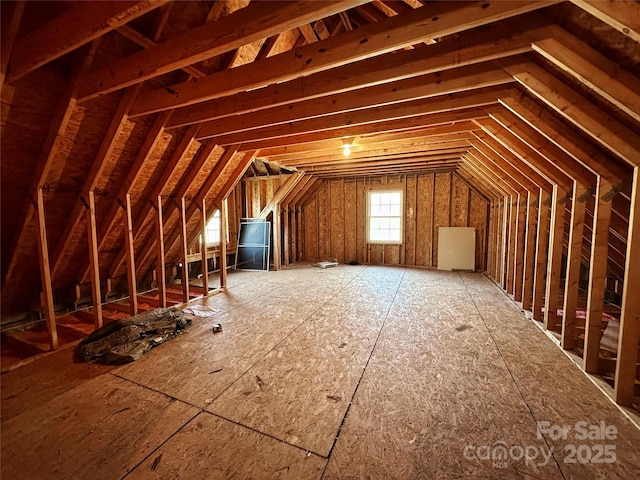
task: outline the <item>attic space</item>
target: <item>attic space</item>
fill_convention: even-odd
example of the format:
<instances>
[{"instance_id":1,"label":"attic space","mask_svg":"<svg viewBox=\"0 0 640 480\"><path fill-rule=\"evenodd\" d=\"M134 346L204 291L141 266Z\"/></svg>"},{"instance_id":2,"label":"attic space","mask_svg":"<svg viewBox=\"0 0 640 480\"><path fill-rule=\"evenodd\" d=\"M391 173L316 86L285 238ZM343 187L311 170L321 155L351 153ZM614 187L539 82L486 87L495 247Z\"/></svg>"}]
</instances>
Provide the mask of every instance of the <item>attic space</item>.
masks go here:
<instances>
[{"instance_id":1,"label":"attic space","mask_svg":"<svg viewBox=\"0 0 640 480\"><path fill-rule=\"evenodd\" d=\"M1 1L0 218L0 300L2 476L8 478L373 478L640 478L640 69L640 3L636 0L496 0L476 1L372 0L274 1L266 0ZM90 336L154 315L157 310L192 322L169 340L148 334L149 350L124 367L77 360L77 353Z\"/></svg>"}]
</instances>

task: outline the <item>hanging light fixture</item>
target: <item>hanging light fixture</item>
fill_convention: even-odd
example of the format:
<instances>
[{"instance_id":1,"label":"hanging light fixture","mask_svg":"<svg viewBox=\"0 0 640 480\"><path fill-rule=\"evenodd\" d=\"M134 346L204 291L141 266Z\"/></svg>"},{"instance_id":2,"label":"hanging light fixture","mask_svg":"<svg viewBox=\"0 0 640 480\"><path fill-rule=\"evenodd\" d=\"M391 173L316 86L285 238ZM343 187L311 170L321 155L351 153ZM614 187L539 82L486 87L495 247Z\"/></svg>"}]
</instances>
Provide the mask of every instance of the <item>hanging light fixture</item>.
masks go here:
<instances>
[{"instance_id":1,"label":"hanging light fixture","mask_svg":"<svg viewBox=\"0 0 640 480\"><path fill-rule=\"evenodd\" d=\"M351 152L352 139L343 139L343 152L344 156L349 156Z\"/></svg>"}]
</instances>

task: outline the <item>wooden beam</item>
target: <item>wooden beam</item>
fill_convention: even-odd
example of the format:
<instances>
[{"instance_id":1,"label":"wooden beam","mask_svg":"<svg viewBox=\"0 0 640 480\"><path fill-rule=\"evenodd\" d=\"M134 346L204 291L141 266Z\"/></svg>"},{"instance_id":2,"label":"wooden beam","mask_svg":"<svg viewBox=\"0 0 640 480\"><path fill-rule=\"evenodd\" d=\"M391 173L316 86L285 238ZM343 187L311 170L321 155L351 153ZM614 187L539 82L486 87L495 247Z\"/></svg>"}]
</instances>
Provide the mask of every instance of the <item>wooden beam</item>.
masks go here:
<instances>
[{"instance_id":1,"label":"wooden beam","mask_svg":"<svg viewBox=\"0 0 640 480\"><path fill-rule=\"evenodd\" d=\"M603 154L602 150L593 145L567 125L560 118L540 106L525 95L509 95L500 97L499 102L512 113L575 159L593 171L602 176L615 185L620 179L629 177L627 166L620 163Z\"/></svg>"},{"instance_id":2,"label":"wooden beam","mask_svg":"<svg viewBox=\"0 0 640 480\"><path fill-rule=\"evenodd\" d=\"M87 215L87 224L89 251L90 278L91 282L93 307L94 325L96 329L103 327L102 304L100 283L99 262L96 223L95 200L93 191L90 191L88 196Z\"/></svg>"},{"instance_id":3,"label":"wooden beam","mask_svg":"<svg viewBox=\"0 0 640 480\"><path fill-rule=\"evenodd\" d=\"M273 230L272 234L273 242L273 249L274 270L276 271L281 269L281 215L280 205L279 203L274 206L272 211L273 213L272 220L273 218Z\"/></svg>"},{"instance_id":4,"label":"wooden beam","mask_svg":"<svg viewBox=\"0 0 640 480\"><path fill-rule=\"evenodd\" d=\"M431 98L427 101L423 100L415 100L368 109L364 109L317 118L313 118L285 124L268 126L220 136L216 130L208 131L206 126L201 127L198 138L206 138L213 136L220 145L243 143L277 137L296 135L324 130L331 130L344 127L346 125L369 125L385 121L437 113L450 113L454 110L475 107L484 107L496 104L498 97L505 93L508 88L498 87L492 87L478 90L472 90Z\"/></svg>"},{"instance_id":5,"label":"wooden beam","mask_svg":"<svg viewBox=\"0 0 640 480\"><path fill-rule=\"evenodd\" d=\"M609 230L611 215L611 200L602 197L611 190L611 185L601 177L598 177L598 182L595 193L596 203L594 210L594 223L592 231L591 252L587 305L583 362L583 369L589 373L598 373L600 353L600 344L602 333L602 316L604 305L604 293L606 286L606 276L608 256L609 236Z\"/></svg>"},{"instance_id":6,"label":"wooden beam","mask_svg":"<svg viewBox=\"0 0 640 480\"><path fill-rule=\"evenodd\" d=\"M222 201L220 212L221 212L220 219L221 223L220 254L220 289L227 289L227 249L228 223L228 201L226 197Z\"/></svg>"},{"instance_id":7,"label":"wooden beam","mask_svg":"<svg viewBox=\"0 0 640 480\"><path fill-rule=\"evenodd\" d=\"M127 113L139 89L133 88L124 92L113 115L99 147L96 156L86 177L79 196L70 211L65 222L63 232L53 252L52 261L52 272L54 276L60 265L60 260L64 252L73 238L73 233L80 223L85 208L83 202L88 196L90 191L95 190L115 147L118 136L127 123Z\"/></svg>"},{"instance_id":8,"label":"wooden beam","mask_svg":"<svg viewBox=\"0 0 640 480\"><path fill-rule=\"evenodd\" d=\"M185 159L195 141L194 137L199 126L192 126L185 132L168 162L162 169L162 175L155 184L149 198L153 199L162 194L170 179L177 174L178 165ZM125 259L125 253L123 248L118 254L111 268L111 276L115 276ZM152 211L152 202L144 202L142 209L139 215L140 219L146 219ZM133 235L134 241L139 239L144 222L140 222L134 226ZM194 168L199 171L200 161L204 163L208 157L199 158L192 161L188 168ZM177 196L177 198L182 198L182 196Z\"/></svg>"},{"instance_id":9,"label":"wooden beam","mask_svg":"<svg viewBox=\"0 0 640 480\"><path fill-rule=\"evenodd\" d=\"M208 269L207 256L206 233L206 228L208 220L206 206L206 201L203 197L199 204L201 215L201 229L200 233L201 237L201 267L202 279L203 285L202 285L204 296L207 296L209 290L208 283Z\"/></svg>"},{"instance_id":10,"label":"wooden beam","mask_svg":"<svg viewBox=\"0 0 640 480\"><path fill-rule=\"evenodd\" d=\"M130 312L132 316L138 314L137 287L134 246L133 228L130 193L125 195L123 206L123 221L125 238L124 242L124 246L126 254L127 276L129 296Z\"/></svg>"},{"instance_id":11,"label":"wooden beam","mask_svg":"<svg viewBox=\"0 0 640 480\"><path fill-rule=\"evenodd\" d=\"M256 218L260 218L263 219L267 217L270 212L274 211L274 210L297 184L300 182L304 175L305 174L297 172L290 176L288 180L282 185L280 187L273 197L261 211Z\"/></svg>"},{"instance_id":12,"label":"wooden beam","mask_svg":"<svg viewBox=\"0 0 640 480\"><path fill-rule=\"evenodd\" d=\"M534 192L530 192L527 198L526 213L526 233L524 257L524 272L523 270L524 279L522 289L522 309L531 311L533 307L534 273L535 261L535 250L537 226L537 200L541 195L541 189Z\"/></svg>"},{"instance_id":13,"label":"wooden beam","mask_svg":"<svg viewBox=\"0 0 640 480\"><path fill-rule=\"evenodd\" d=\"M561 338L561 346L566 350L573 350L575 347L575 329L577 304L579 289L579 285L580 269L582 257L582 246L584 227L586 204L586 197L588 193L588 189L583 185L576 182L573 189L571 205L571 216L567 257L567 263L565 283Z\"/></svg>"},{"instance_id":14,"label":"wooden beam","mask_svg":"<svg viewBox=\"0 0 640 480\"><path fill-rule=\"evenodd\" d=\"M137 154L133 162L129 167L125 178L121 181L119 190L115 198L122 202L126 193L131 193L136 182L140 176L153 151L164 134L166 122L170 116L172 112L165 112L158 116L139 149ZM118 205L115 201L110 207L102 221L99 236L98 245L99 249L103 248L109 233L116 225L118 215ZM88 273L85 267L81 278L84 279Z\"/></svg>"},{"instance_id":15,"label":"wooden beam","mask_svg":"<svg viewBox=\"0 0 640 480\"><path fill-rule=\"evenodd\" d=\"M522 302L522 298L524 278L523 279L524 270L526 239L525 235L526 227L526 214L528 206L529 191L519 194L516 216L517 214L517 239L515 252L514 273L514 300L517 302Z\"/></svg>"},{"instance_id":16,"label":"wooden beam","mask_svg":"<svg viewBox=\"0 0 640 480\"><path fill-rule=\"evenodd\" d=\"M606 1L596 0L572 0L570 1L589 13L637 42L640 42L640 13L638 9L637 2L632 0L610 0Z\"/></svg>"},{"instance_id":17,"label":"wooden beam","mask_svg":"<svg viewBox=\"0 0 640 480\"><path fill-rule=\"evenodd\" d=\"M9 2L7 1L0 3L1 10L0 19L1 23L0 32L0 90L3 86L5 77L22 17L26 3L27 2L23 0Z\"/></svg>"},{"instance_id":18,"label":"wooden beam","mask_svg":"<svg viewBox=\"0 0 640 480\"><path fill-rule=\"evenodd\" d=\"M559 186L554 185L552 191L551 216L549 234L549 249L547 265L545 300L544 325L547 330L556 330L558 323L558 299L560 292L560 278L562 267L562 258L564 238L565 214L566 209L565 204L566 198L561 198Z\"/></svg>"},{"instance_id":19,"label":"wooden beam","mask_svg":"<svg viewBox=\"0 0 640 480\"><path fill-rule=\"evenodd\" d=\"M618 64L606 57L560 27L556 25L553 30L553 36L542 40L534 41L532 45L533 49L548 60L626 113L634 119L640 122L640 87L637 77L625 70Z\"/></svg>"},{"instance_id":20,"label":"wooden beam","mask_svg":"<svg viewBox=\"0 0 640 480\"><path fill-rule=\"evenodd\" d=\"M564 174L585 184L591 186L595 183L595 173L576 160L525 123L518 117L501 107L498 107L497 111L490 112L490 117L505 129L509 133L534 150L549 163L556 165Z\"/></svg>"},{"instance_id":21,"label":"wooden beam","mask_svg":"<svg viewBox=\"0 0 640 480\"><path fill-rule=\"evenodd\" d=\"M128 25L124 25L117 30L120 34L137 44L145 48L149 48L157 44L157 42L148 38ZM195 66L191 65L182 68L183 71L195 78L204 77L206 74Z\"/></svg>"},{"instance_id":22,"label":"wooden beam","mask_svg":"<svg viewBox=\"0 0 640 480\"><path fill-rule=\"evenodd\" d=\"M459 123L481 118L488 118L488 114L482 108L468 108L449 112L405 118L394 119L376 123L375 136L409 131L420 128L424 129L439 130L455 127ZM294 145L303 149L309 143L321 141L340 140L344 137L352 137L365 135L372 136L372 128L366 124L354 126L347 125L330 130L318 131L302 134L296 134L263 140L243 142L243 148L261 150L267 148L287 148Z\"/></svg>"},{"instance_id":23,"label":"wooden beam","mask_svg":"<svg viewBox=\"0 0 640 480\"><path fill-rule=\"evenodd\" d=\"M185 198L181 196L179 209L180 217L180 226L182 266L182 275L181 279L182 283L183 300L185 303L189 301L189 271L188 252L187 233L186 222L187 224L186 213Z\"/></svg>"},{"instance_id":24,"label":"wooden beam","mask_svg":"<svg viewBox=\"0 0 640 480\"><path fill-rule=\"evenodd\" d=\"M438 2L308 45L254 63L200 79L196 82L187 82L171 86L170 92L158 90L146 96L136 111L142 113L183 106L283 82L354 62L398 50L421 42L426 38L442 37L541 8L557 2L511 1L494 2L452 3Z\"/></svg>"},{"instance_id":25,"label":"wooden beam","mask_svg":"<svg viewBox=\"0 0 640 480\"><path fill-rule=\"evenodd\" d=\"M614 390L614 397L617 403L627 406L632 406L633 401L638 358L638 349L640 338L640 296L637 292L637 287L640 283L640 266L638 262L640 255L640 167L634 168L631 211L629 218L629 229L627 239L627 245L625 269L622 298L622 309L621 313Z\"/></svg>"},{"instance_id":26,"label":"wooden beam","mask_svg":"<svg viewBox=\"0 0 640 480\"><path fill-rule=\"evenodd\" d=\"M543 320L542 308L545 303L544 294L545 296L545 278L547 269L548 259L549 236L548 232L549 226L550 206L546 204L547 199L541 194L538 200L538 222L536 248L536 255L534 275L533 307L532 314L534 319L539 321Z\"/></svg>"},{"instance_id":27,"label":"wooden beam","mask_svg":"<svg viewBox=\"0 0 640 480\"><path fill-rule=\"evenodd\" d=\"M230 115L255 112L260 110L378 85L433 73L440 73L450 69L478 64L528 51L532 48L528 36L517 32L513 25L494 24L461 36L429 47L430 56L425 57L424 52L414 49L391 53L339 66L307 76L269 85L249 91L241 91L231 95L221 96L220 90L212 91L207 95L201 85L193 93L194 99L181 95L170 104L159 103L167 97L164 91L152 90L141 96L133 107L134 115L148 114L161 109L166 105L179 106L190 102L194 104L176 109L170 123L172 127L222 118ZM219 88L229 89L226 83Z\"/></svg>"},{"instance_id":28,"label":"wooden beam","mask_svg":"<svg viewBox=\"0 0 640 480\"><path fill-rule=\"evenodd\" d=\"M234 50L242 46L336 13L365 2L365 0L331 1L295 3L289 2L255 2L226 16L221 20L207 23L199 27L190 29L166 41L108 65L98 67L87 75L85 86L81 92L81 101L85 101L100 95L159 76L169 72Z\"/></svg>"},{"instance_id":29,"label":"wooden beam","mask_svg":"<svg viewBox=\"0 0 640 480\"><path fill-rule=\"evenodd\" d=\"M43 65L94 40L108 32L166 3L169 0L139 1L123 1L114 2L89 2L76 4L68 10L64 12L20 40L16 43L9 68L9 80L13 81Z\"/></svg>"},{"instance_id":30,"label":"wooden beam","mask_svg":"<svg viewBox=\"0 0 640 480\"><path fill-rule=\"evenodd\" d=\"M257 155L257 151L246 151L244 155L227 181L217 194L214 200L214 204L218 208L221 204L222 200L228 197L239 182Z\"/></svg>"},{"instance_id":31,"label":"wooden beam","mask_svg":"<svg viewBox=\"0 0 640 480\"><path fill-rule=\"evenodd\" d=\"M44 209L44 202L42 188L37 189L37 207L38 241L38 251L41 282L43 297L42 297L45 314L46 325L49 339L50 350L56 350L58 347L58 336L56 327L55 312L53 301L53 292L50 271L46 225L46 221Z\"/></svg>"},{"instance_id":32,"label":"wooden beam","mask_svg":"<svg viewBox=\"0 0 640 480\"><path fill-rule=\"evenodd\" d=\"M482 65L463 67L442 72L420 76L376 86L363 88L353 92L348 92L332 95L330 102L324 97L304 101L296 103L293 109L290 104L263 110L260 115L252 113L227 117L202 124L200 134L209 137L239 132L313 118L349 112L363 108L370 109L380 106L429 98L488 87L504 85L512 82L513 78L505 72L490 65Z\"/></svg>"},{"instance_id":33,"label":"wooden beam","mask_svg":"<svg viewBox=\"0 0 640 480\"><path fill-rule=\"evenodd\" d=\"M616 120L610 115L578 93L554 76L532 62L524 61L519 64L512 63L508 65L497 59L499 64L530 92L549 106L558 114L575 125L597 142L624 160L633 167L640 164L638 153L640 149L640 136Z\"/></svg>"},{"instance_id":34,"label":"wooden beam","mask_svg":"<svg viewBox=\"0 0 640 480\"><path fill-rule=\"evenodd\" d=\"M156 201L156 219L157 249L157 276L159 297L158 301L161 308L166 308L167 301L166 298L166 282L165 257L163 223L162 206L162 198L159 194Z\"/></svg>"},{"instance_id":35,"label":"wooden beam","mask_svg":"<svg viewBox=\"0 0 640 480\"><path fill-rule=\"evenodd\" d=\"M290 219L289 210L288 206L284 205L281 209L284 220L283 229L283 255L285 267L286 266L290 265L290 245L291 241L290 236Z\"/></svg>"},{"instance_id":36,"label":"wooden beam","mask_svg":"<svg viewBox=\"0 0 640 480\"><path fill-rule=\"evenodd\" d=\"M93 41L83 62L78 64L71 75L67 86L62 93L57 103L37 160L35 167L30 173L32 180L24 202L25 209L22 204L16 208L21 209L19 217L23 219L11 242L8 251L9 262L2 264L2 284L4 285L7 279L11 278L15 269L19 267L17 251L17 247L28 242L31 234L29 228L33 223L37 214L34 203L27 195L31 195L32 200L37 198L38 190L46 183L56 157L66 138L66 130L72 115L77 105L76 98L84 74L93 60L98 43ZM55 269L55 248L51 260L52 277ZM82 214L82 208L78 214Z\"/></svg>"}]
</instances>

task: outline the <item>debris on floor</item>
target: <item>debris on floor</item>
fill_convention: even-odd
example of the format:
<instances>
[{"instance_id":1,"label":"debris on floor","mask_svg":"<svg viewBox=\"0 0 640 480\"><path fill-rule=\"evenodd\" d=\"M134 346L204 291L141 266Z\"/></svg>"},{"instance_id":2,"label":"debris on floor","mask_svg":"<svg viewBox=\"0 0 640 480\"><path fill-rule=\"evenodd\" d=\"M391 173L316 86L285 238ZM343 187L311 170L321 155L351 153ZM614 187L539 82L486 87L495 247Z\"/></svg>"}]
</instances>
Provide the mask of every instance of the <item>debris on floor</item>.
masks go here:
<instances>
[{"instance_id":1,"label":"debris on floor","mask_svg":"<svg viewBox=\"0 0 640 480\"><path fill-rule=\"evenodd\" d=\"M337 259L328 257L326 261L324 261L318 262L313 264L314 267L322 268L324 269L338 266L339 264L337 260Z\"/></svg>"},{"instance_id":2,"label":"debris on floor","mask_svg":"<svg viewBox=\"0 0 640 480\"><path fill-rule=\"evenodd\" d=\"M214 315L220 313L220 310L214 309L208 306L204 305L191 305L184 308L183 311L184 313L200 317L209 317Z\"/></svg>"},{"instance_id":3,"label":"debris on floor","mask_svg":"<svg viewBox=\"0 0 640 480\"><path fill-rule=\"evenodd\" d=\"M111 322L93 332L77 346L75 353L76 361L86 362L97 358L108 364L123 364L132 362L138 359L145 353L160 344L176 336L182 330L191 324L191 320L184 317L184 313L180 310L175 308L160 308L141 313L132 317Z\"/></svg>"},{"instance_id":4,"label":"debris on floor","mask_svg":"<svg viewBox=\"0 0 640 480\"><path fill-rule=\"evenodd\" d=\"M214 323L212 326L212 331L215 333L221 332L222 330L222 325L219 323Z\"/></svg>"}]
</instances>

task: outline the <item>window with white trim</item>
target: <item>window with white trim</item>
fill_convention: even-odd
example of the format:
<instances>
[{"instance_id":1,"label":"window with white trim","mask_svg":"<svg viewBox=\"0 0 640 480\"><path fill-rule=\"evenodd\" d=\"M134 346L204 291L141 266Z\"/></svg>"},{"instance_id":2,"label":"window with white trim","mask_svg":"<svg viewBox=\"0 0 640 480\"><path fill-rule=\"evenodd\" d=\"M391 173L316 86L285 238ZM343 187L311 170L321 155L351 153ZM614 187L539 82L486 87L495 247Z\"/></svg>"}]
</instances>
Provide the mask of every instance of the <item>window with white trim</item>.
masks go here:
<instances>
[{"instance_id":1,"label":"window with white trim","mask_svg":"<svg viewBox=\"0 0 640 480\"><path fill-rule=\"evenodd\" d=\"M383 190L372 190L368 191L367 202L367 239L369 243L392 244L398 244L402 243L402 236L403 224L402 220L403 190L396 190L387 189Z\"/></svg>"},{"instance_id":2,"label":"window with white trim","mask_svg":"<svg viewBox=\"0 0 640 480\"><path fill-rule=\"evenodd\" d=\"M206 244L209 246L215 245L219 245L221 236L221 219L220 210L217 210L213 216L207 224L206 229Z\"/></svg>"}]
</instances>

